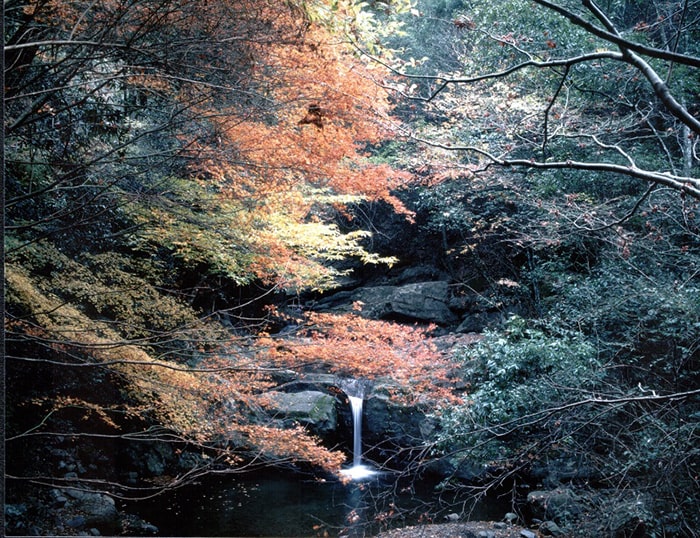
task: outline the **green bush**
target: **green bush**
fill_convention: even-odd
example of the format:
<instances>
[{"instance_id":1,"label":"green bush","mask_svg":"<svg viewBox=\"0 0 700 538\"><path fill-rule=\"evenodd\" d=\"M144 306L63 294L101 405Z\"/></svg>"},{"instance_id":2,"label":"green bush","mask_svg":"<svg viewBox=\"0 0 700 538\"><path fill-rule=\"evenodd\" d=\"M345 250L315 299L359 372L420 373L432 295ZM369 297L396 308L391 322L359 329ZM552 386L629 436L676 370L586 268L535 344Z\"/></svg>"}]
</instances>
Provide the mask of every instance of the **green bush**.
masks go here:
<instances>
[{"instance_id":1,"label":"green bush","mask_svg":"<svg viewBox=\"0 0 700 538\"><path fill-rule=\"evenodd\" d=\"M558 329L552 326L535 326L521 318L514 316L509 319L503 329L485 332L485 339L473 348L464 348L456 356L462 362L464 379L471 387L467 402L462 405L442 409L437 413L441 426L436 445L442 450L469 449L470 458L486 462L493 459L512 457L524 434L538 436L548 427L545 420L547 410L568 401L595 387L602 377L595 348L583 335Z\"/></svg>"}]
</instances>

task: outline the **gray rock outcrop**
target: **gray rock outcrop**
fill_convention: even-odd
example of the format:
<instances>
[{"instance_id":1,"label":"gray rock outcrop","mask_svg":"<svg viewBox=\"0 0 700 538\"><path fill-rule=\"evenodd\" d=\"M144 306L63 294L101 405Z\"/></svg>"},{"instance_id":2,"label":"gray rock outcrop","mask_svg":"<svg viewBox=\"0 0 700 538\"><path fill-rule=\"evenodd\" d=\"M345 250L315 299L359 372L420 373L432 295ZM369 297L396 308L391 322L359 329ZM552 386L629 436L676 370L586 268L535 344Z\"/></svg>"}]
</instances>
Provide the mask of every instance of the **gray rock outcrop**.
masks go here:
<instances>
[{"instance_id":1,"label":"gray rock outcrop","mask_svg":"<svg viewBox=\"0 0 700 538\"><path fill-rule=\"evenodd\" d=\"M314 434L323 435L336 431L337 423L336 399L328 394L318 391L308 390L299 392L291 393L272 391L267 394L269 402L267 409L275 418L290 423L296 422L308 427Z\"/></svg>"},{"instance_id":2,"label":"gray rock outcrop","mask_svg":"<svg viewBox=\"0 0 700 538\"><path fill-rule=\"evenodd\" d=\"M454 323L459 320L449 306L450 301L448 281L429 281L396 286L385 286L363 287L350 292L340 292L321 301L315 306L315 310L340 312L352 310L352 304L360 304L362 308L359 315L372 319L384 319L394 317L400 317L446 325Z\"/></svg>"},{"instance_id":3,"label":"gray rock outcrop","mask_svg":"<svg viewBox=\"0 0 700 538\"><path fill-rule=\"evenodd\" d=\"M368 395L364 403L364 418L363 437L368 445L380 447L384 447L389 450L398 447L405 449L420 446L428 439L433 432L435 427L434 421L426 415L424 410L418 405L407 405L395 400L378 390Z\"/></svg>"}]
</instances>

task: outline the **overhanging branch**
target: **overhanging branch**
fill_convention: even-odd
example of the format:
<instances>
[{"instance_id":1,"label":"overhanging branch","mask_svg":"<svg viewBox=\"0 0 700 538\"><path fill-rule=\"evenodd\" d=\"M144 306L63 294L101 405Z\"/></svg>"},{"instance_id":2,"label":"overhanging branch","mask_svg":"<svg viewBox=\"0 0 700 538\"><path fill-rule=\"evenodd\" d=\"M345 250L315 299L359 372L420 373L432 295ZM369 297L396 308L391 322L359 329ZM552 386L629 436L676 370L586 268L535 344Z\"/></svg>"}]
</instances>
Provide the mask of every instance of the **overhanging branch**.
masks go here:
<instances>
[{"instance_id":1,"label":"overhanging branch","mask_svg":"<svg viewBox=\"0 0 700 538\"><path fill-rule=\"evenodd\" d=\"M493 165L505 167L516 167L543 170L559 170L564 169L600 172L607 172L631 177L655 184L663 185L696 199L700 200L700 180L695 178L674 175L669 173L646 170L632 164L624 165L602 162L591 162L571 160L561 161L540 161L533 159L510 159L497 156L483 149L473 146L462 146L433 142L419 137L411 136L413 140L438 148L450 151L459 151L473 153L485 158L487 162L483 170Z\"/></svg>"},{"instance_id":2,"label":"overhanging branch","mask_svg":"<svg viewBox=\"0 0 700 538\"><path fill-rule=\"evenodd\" d=\"M700 68L700 58L688 55L675 53L671 51L659 49L631 41L613 32L601 28L579 16L565 8L547 0L533 0L538 4L551 10L570 20L574 24L595 35L618 46L638 53L646 56L690 66Z\"/></svg>"}]
</instances>

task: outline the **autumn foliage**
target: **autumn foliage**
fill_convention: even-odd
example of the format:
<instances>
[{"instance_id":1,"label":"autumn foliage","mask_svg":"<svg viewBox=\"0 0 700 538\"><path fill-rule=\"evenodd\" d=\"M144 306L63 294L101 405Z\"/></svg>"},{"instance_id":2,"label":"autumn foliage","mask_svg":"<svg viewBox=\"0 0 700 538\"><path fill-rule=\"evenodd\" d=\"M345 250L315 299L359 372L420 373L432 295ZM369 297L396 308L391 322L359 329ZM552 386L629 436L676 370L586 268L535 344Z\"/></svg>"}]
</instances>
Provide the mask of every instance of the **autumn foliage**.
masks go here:
<instances>
[{"instance_id":1,"label":"autumn foliage","mask_svg":"<svg viewBox=\"0 0 700 538\"><path fill-rule=\"evenodd\" d=\"M342 255L369 261L362 246L363 236L347 236L318 218L321 207L341 207L362 198L386 200L400 211L408 213L390 191L408 180L405 174L369 160L365 149L389 136L393 130L387 93L371 79L368 65L318 15L331 7L291 2L182 2L174 4L153 0L138 3L30 2L12 7L6 51L8 92L6 137L13 150L8 157L9 230L57 235L57 229L79 225L93 243L115 233L148 256L166 247L181 262L244 282L259 278L288 287L332 285L326 249L315 246L321 241L341 244ZM21 219L19 214L32 201L35 219ZM52 204L57 195L64 199L66 210L56 211ZM35 147L37 132L48 140Z\"/></svg>"},{"instance_id":2,"label":"autumn foliage","mask_svg":"<svg viewBox=\"0 0 700 538\"><path fill-rule=\"evenodd\" d=\"M313 208L320 204L342 206L345 202L363 198L388 201L398 212L409 213L390 192L410 179L407 175L386 165L371 163L363 148L377 143L391 134L387 93L369 78L368 67L321 27L309 27L291 43L267 43L252 48L254 72L262 71L269 77L266 101L257 108L242 109L238 103L207 120L211 136L197 141L187 149L193 155L192 172L201 183L217 189L221 201L238 207L242 226L249 229L249 247L253 250L252 272L268 280L280 279L285 285L299 287L300 281L313 282L320 268L309 265L310 261L327 258L328 249L339 240L357 244L359 236L340 238L333 229L321 223ZM278 30L294 24L293 11L274 18ZM315 246L318 237L323 244ZM356 255L364 256L356 247Z\"/></svg>"},{"instance_id":3,"label":"autumn foliage","mask_svg":"<svg viewBox=\"0 0 700 538\"><path fill-rule=\"evenodd\" d=\"M275 365L300 369L331 371L342 377L376 380L391 380L397 388L396 396L406 403L419 403L459 400L447 389L450 372L450 364L431 341L429 335L434 326L409 326L388 321L366 319L358 314L331 314L310 312L306 314L293 336L285 335L281 337L269 336L259 338L257 344L261 358L271 361Z\"/></svg>"},{"instance_id":4,"label":"autumn foliage","mask_svg":"<svg viewBox=\"0 0 700 538\"><path fill-rule=\"evenodd\" d=\"M254 318L245 336L257 342L250 351L221 319L238 312L234 291L252 283L268 290L328 289L348 270L338 264L352 257L361 263L393 263L365 249L368 230L344 231L329 218L360 200L385 200L406 217L409 213L391 193L410 179L405 173L370 159L368 149L394 134L388 94L372 80L370 67L331 21L349 14L347 3L265 1L99 2L26 1L6 3L6 275L8 354L12 378L22 379L22 365L80 373L74 381L100 377L112 382L110 394L50 387L26 401L13 392L12 402L37 421L12 423L8 437L13 443L59 435L65 418L77 409L82 415L71 434L89 436L88 425L127 439L160 439L153 428L208 458L209 464L242 469L251 462L306 463L336 471L346 455L328 449L301 427L283 431L264 411L264 395L273 385L268 370L315 360L338 374L376 377L391 375L420 391L437 372L422 369L436 357L419 331L348 315L341 330L330 315L309 315L299 333L284 344L266 333L257 338Z\"/></svg>"}]
</instances>

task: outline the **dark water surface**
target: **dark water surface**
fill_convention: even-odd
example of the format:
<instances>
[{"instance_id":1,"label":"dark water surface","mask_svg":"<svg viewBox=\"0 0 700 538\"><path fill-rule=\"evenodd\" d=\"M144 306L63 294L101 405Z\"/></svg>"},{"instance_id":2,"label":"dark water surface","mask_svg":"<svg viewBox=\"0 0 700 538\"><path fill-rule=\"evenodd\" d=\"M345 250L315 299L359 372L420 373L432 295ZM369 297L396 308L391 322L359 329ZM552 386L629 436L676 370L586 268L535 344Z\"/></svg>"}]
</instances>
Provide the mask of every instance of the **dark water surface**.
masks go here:
<instances>
[{"instance_id":1,"label":"dark water surface","mask_svg":"<svg viewBox=\"0 0 700 538\"><path fill-rule=\"evenodd\" d=\"M507 508L502 503L494 502L476 504L467 497L462 498L437 494L432 485L414 480L403 484L386 475L378 475L370 480L345 484L337 481L319 481L297 476L267 474L243 479L240 475L211 478L148 501L136 503L126 509L160 528L160 535L175 536L285 537L337 536L341 534L354 537L369 536L381 530L429 521L442 522L448 513L462 513L462 519L501 519Z\"/></svg>"}]
</instances>

